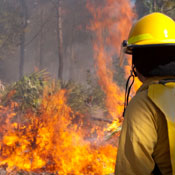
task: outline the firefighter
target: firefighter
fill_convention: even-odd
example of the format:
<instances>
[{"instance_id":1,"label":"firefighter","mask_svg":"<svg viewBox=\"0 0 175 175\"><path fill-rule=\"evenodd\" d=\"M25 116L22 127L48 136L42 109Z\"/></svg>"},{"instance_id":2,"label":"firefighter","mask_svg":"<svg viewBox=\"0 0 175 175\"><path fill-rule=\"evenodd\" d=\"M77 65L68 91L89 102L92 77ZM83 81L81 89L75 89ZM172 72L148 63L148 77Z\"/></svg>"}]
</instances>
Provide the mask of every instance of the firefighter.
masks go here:
<instances>
[{"instance_id":1,"label":"firefighter","mask_svg":"<svg viewBox=\"0 0 175 175\"><path fill-rule=\"evenodd\" d=\"M143 17L134 24L131 30L127 41L123 41L123 51L128 54L132 54L132 70L130 78L134 77L134 73L142 81L142 85L127 106L129 93L127 92L125 105L124 120L120 137L118 149L115 173L117 175L160 175L158 174L167 175L175 175L175 22L167 16L161 13L153 13ZM128 81L127 85L134 83ZM131 87L126 89L129 91Z\"/></svg>"}]
</instances>

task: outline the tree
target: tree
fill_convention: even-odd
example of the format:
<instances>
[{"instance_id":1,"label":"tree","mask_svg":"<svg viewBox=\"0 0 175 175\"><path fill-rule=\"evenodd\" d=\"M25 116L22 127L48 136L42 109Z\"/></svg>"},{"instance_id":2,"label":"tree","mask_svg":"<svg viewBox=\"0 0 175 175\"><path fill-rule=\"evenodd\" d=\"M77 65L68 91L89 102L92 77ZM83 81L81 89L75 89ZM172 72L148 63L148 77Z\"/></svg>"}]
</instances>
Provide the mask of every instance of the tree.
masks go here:
<instances>
[{"instance_id":1,"label":"tree","mask_svg":"<svg viewBox=\"0 0 175 175\"><path fill-rule=\"evenodd\" d=\"M175 0L168 1L168 0L163 4L162 8L163 6L163 10L162 11L173 18L174 20L175 18Z\"/></svg>"},{"instance_id":2,"label":"tree","mask_svg":"<svg viewBox=\"0 0 175 175\"><path fill-rule=\"evenodd\" d=\"M39 9L40 13L39 11L40 15L40 30L41 28L39 39L39 69L42 70L43 68L43 33L44 27L43 29L44 18L43 20L44 16L44 12L41 6L41 1L40 1L39 5Z\"/></svg>"},{"instance_id":3,"label":"tree","mask_svg":"<svg viewBox=\"0 0 175 175\"><path fill-rule=\"evenodd\" d=\"M92 42L92 35L93 35L91 31L87 29L89 24L92 17L89 11L86 6L88 1L84 0L64 0L64 6L63 27L63 42L64 52L69 60L69 69L68 67L69 72L68 76L69 80L76 79L77 77L77 72L80 68L78 64L79 60L79 54L81 53L81 49L86 43L87 42ZM93 51L89 43L88 48L86 45L89 54ZM76 46L77 47L78 46L79 47L79 51L77 52ZM87 70L87 67L85 67L84 70ZM94 2L97 3L97 1Z\"/></svg>"},{"instance_id":4,"label":"tree","mask_svg":"<svg viewBox=\"0 0 175 175\"><path fill-rule=\"evenodd\" d=\"M58 63L59 61L58 70L58 79L62 80L63 78L63 38L62 23L62 0L58 0L57 3L57 12L56 10L57 18L57 30L58 46Z\"/></svg>"},{"instance_id":5,"label":"tree","mask_svg":"<svg viewBox=\"0 0 175 175\"><path fill-rule=\"evenodd\" d=\"M19 0L21 7L21 20L22 18L21 28L22 28L20 36L20 56L19 71L19 78L22 78L24 73L24 58L25 54L24 56L25 52L25 30L27 26L28 18L28 11L27 7L26 2L25 0Z\"/></svg>"},{"instance_id":6,"label":"tree","mask_svg":"<svg viewBox=\"0 0 175 175\"><path fill-rule=\"evenodd\" d=\"M156 12L161 12L166 14L173 18L175 18L175 0L136 0L136 10L138 14L139 17L141 17L149 13Z\"/></svg>"}]
</instances>

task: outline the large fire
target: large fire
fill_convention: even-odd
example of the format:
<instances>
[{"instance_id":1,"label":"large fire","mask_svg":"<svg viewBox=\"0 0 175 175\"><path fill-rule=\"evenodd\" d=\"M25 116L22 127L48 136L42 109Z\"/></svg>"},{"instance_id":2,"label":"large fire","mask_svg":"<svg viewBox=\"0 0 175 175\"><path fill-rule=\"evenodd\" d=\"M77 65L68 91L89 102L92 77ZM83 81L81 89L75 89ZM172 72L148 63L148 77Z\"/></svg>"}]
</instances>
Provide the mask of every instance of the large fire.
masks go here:
<instances>
[{"instance_id":1,"label":"large fire","mask_svg":"<svg viewBox=\"0 0 175 175\"><path fill-rule=\"evenodd\" d=\"M0 159L0 165L5 166L7 171L10 172L23 170L31 172L35 172L42 173L40 172L56 173L62 175L71 174L69 175L102 174L108 174L114 171L114 162L116 155L116 148L109 144L105 143L102 139L97 137L94 142L88 140L88 136L86 135L81 123L75 124L71 123L75 119L75 115L71 109L66 104L65 90L61 90L53 95L44 97L39 111L37 115L30 112L25 115L25 121L21 123L14 122L17 114L13 112L18 107L17 104L11 103L10 108L2 107L0 108L1 120L1 131L0 148L1 152Z\"/></svg>"},{"instance_id":2,"label":"large fire","mask_svg":"<svg viewBox=\"0 0 175 175\"><path fill-rule=\"evenodd\" d=\"M117 148L112 144L107 142L104 138L106 132L106 128L111 128L115 123L115 128L121 125L123 108L124 92L113 80L112 61L113 57L119 56L120 47L122 40L126 39L134 17L134 13L132 11L131 5L129 0L104 0L104 4L99 8L95 7L89 2L87 6L93 17L90 28L95 32L96 36L94 43L94 56L96 61L97 73L99 78L99 82L106 95L106 105L109 115L108 117L116 121L113 125L101 128L91 125L90 130L85 127L83 115L73 112L66 102L66 90L60 90L54 94L44 96L38 112L26 112L22 117L24 121L18 120L19 117L17 111L18 107L17 103L11 102L8 107L0 106L0 122L1 126L0 131L0 165L9 173L24 171L29 172L44 173L54 173L60 175L102 175L113 174L114 172ZM75 122L78 114L80 120Z\"/></svg>"},{"instance_id":3,"label":"large fire","mask_svg":"<svg viewBox=\"0 0 175 175\"><path fill-rule=\"evenodd\" d=\"M99 7L98 8L93 5L93 3L89 3L87 6L93 16L93 20L91 23L90 29L95 32L96 38L94 42L95 60L96 60L97 72L99 78L99 82L102 88L106 94L106 104L109 113L112 118L116 120L115 124L121 125L124 99L124 92L113 80L113 75L114 71L112 67L113 63L113 59L120 55L121 44L124 39L127 39L129 32L133 22L134 17L136 16L132 10L131 5L129 0L105 0L105 8ZM132 59L128 58L128 64L130 65L125 67L126 77L128 77L130 73L131 67L131 60ZM136 83L137 85L135 89L137 89L140 83Z\"/></svg>"}]
</instances>

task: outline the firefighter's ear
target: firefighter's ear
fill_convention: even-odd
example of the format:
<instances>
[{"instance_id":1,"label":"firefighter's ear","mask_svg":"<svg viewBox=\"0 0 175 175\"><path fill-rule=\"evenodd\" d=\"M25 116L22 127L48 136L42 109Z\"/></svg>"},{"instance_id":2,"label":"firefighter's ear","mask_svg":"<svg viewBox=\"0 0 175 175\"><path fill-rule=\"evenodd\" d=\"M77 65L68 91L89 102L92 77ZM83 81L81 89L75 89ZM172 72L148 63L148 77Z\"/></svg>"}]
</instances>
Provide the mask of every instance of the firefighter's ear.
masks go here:
<instances>
[{"instance_id":1,"label":"firefighter's ear","mask_svg":"<svg viewBox=\"0 0 175 175\"><path fill-rule=\"evenodd\" d=\"M135 66L133 64L132 70L134 74L135 77L137 77L137 71Z\"/></svg>"}]
</instances>

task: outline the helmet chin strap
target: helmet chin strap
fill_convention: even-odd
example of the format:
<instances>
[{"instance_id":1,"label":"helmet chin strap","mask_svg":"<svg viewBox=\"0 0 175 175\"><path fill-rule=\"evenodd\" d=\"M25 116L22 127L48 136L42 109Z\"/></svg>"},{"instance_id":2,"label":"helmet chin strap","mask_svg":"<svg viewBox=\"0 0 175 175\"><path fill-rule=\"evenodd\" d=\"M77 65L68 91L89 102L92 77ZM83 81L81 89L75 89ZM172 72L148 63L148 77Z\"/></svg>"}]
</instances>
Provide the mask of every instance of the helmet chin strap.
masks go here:
<instances>
[{"instance_id":1,"label":"helmet chin strap","mask_svg":"<svg viewBox=\"0 0 175 175\"><path fill-rule=\"evenodd\" d=\"M137 75L135 70L135 66L133 64L132 67L131 73L127 80L126 84L125 93L125 99L124 106L123 117L124 117L126 109L128 105L129 101L129 97L132 86L134 83L135 78ZM130 82L131 80L131 84Z\"/></svg>"}]
</instances>

